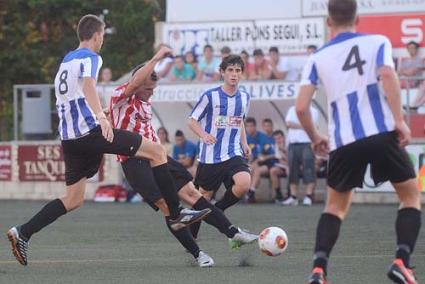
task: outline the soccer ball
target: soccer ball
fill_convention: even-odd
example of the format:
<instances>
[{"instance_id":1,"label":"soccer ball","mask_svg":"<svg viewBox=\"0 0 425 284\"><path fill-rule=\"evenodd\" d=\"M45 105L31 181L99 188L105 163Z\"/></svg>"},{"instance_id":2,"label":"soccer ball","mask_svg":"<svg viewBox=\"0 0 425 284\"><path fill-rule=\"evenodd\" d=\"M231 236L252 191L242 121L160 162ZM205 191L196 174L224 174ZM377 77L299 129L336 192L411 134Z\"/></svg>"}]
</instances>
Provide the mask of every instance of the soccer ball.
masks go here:
<instances>
[{"instance_id":1,"label":"soccer ball","mask_svg":"<svg viewBox=\"0 0 425 284\"><path fill-rule=\"evenodd\" d=\"M277 256L283 253L286 249L288 245L288 240L286 232L282 229L278 227L268 227L261 232L258 239L259 248L262 253L268 256Z\"/></svg>"}]
</instances>

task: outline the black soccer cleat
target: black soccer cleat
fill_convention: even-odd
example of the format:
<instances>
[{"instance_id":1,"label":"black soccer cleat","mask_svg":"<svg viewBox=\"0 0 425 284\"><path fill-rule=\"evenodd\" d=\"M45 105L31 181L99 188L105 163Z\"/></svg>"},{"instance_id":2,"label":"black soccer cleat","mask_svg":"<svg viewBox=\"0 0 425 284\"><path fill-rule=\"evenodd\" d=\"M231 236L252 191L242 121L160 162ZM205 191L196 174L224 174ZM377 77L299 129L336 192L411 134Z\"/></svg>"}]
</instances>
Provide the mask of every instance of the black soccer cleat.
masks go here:
<instances>
[{"instance_id":1,"label":"black soccer cleat","mask_svg":"<svg viewBox=\"0 0 425 284\"><path fill-rule=\"evenodd\" d=\"M390 267L388 272L387 275L394 283L405 284L415 284L419 283L417 282L412 269L406 267L401 259L395 259L391 266Z\"/></svg>"},{"instance_id":2,"label":"black soccer cleat","mask_svg":"<svg viewBox=\"0 0 425 284\"><path fill-rule=\"evenodd\" d=\"M179 230L205 218L210 212L211 214L211 210L212 209L208 208L198 211L192 210L185 208L180 211L180 212L179 216L175 219L170 219L170 227L175 231Z\"/></svg>"},{"instance_id":3,"label":"black soccer cleat","mask_svg":"<svg viewBox=\"0 0 425 284\"><path fill-rule=\"evenodd\" d=\"M326 284L326 277L323 269L319 267L315 267L312 271L312 272L309 278L309 284Z\"/></svg>"},{"instance_id":4,"label":"black soccer cleat","mask_svg":"<svg viewBox=\"0 0 425 284\"><path fill-rule=\"evenodd\" d=\"M28 241L20 234L19 229L19 227L12 227L12 228L8 230L7 235L12 247L12 251L15 257L19 263L25 266L29 263L27 261Z\"/></svg>"}]
</instances>

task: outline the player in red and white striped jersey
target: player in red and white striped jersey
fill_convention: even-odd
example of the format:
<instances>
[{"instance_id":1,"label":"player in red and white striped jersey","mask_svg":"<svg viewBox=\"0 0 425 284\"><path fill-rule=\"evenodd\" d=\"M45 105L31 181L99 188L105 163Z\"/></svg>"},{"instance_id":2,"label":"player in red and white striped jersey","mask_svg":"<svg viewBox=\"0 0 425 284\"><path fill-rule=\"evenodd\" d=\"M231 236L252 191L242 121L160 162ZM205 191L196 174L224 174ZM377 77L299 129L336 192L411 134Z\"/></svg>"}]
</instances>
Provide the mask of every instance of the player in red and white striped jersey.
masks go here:
<instances>
[{"instance_id":1,"label":"player in red and white striped jersey","mask_svg":"<svg viewBox=\"0 0 425 284\"><path fill-rule=\"evenodd\" d=\"M160 143L159 139L151 124L152 118L152 109L151 98L158 79L156 74L153 70L154 66L151 61L137 67L133 74L132 81L136 80L140 83L138 88L130 95L125 94L128 83L118 87L111 98L110 109L111 120L114 127L132 131L152 141ZM170 157L168 157L168 162L170 170L175 182L180 199L191 206L196 210L209 208L212 212L205 218L206 222L215 227L222 233L239 245L250 243L256 240L258 236L238 229L227 218L221 210L210 203L196 190L192 182L192 177L185 167ZM119 156L125 176L129 183L136 192L140 193L146 202L156 210L160 210L165 216L168 228L168 207L162 197L147 160ZM213 259L200 250L190 231L187 227L177 231L169 230L179 241L197 260L200 267L207 267L215 265Z\"/></svg>"}]
</instances>

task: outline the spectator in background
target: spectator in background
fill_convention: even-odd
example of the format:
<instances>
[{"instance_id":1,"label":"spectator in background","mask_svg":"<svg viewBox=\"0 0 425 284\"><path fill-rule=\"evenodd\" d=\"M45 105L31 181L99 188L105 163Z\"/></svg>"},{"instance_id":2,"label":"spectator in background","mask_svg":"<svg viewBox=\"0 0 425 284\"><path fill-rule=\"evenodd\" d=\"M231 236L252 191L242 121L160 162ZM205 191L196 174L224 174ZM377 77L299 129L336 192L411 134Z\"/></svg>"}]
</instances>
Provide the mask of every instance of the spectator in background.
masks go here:
<instances>
[{"instance_id":1,"label":"spectator in background","mask_svg":"<svg viewBox=\"0 0 425 284\"><path fill-rule=\"evenodd\" d=\"M255 118L251 117L247 117L245 121L245 126L247 137L247 142L249 146L251 149L251 157L249 161L248 161L251 168L252 168L253 163L255 162L258 157L259 153L259 144L257 140L258 133L256 127L256 122Z\"/></svg>"},{"instance_id":2,"label":"spectator in background","mask_svg":"<svg viewBox=\"0 0 425 284\"><path fill-rule=\"evenodd\" d=\"M287 150L284 131L280 130L273 131L273 137L275 141L275 147L274 145L275 155L277 162L270 169L269 173L271 182L271 185L275 192L275 202L283 202L283 196L280 185L280 177L287 177L288 173L288 159Z\"/></svg>"},{"instance_id":3,"label":"spectator in background","mask_svg":"<svg viewBox=\"0 0 425 284\"><path fill-rule=\"evenodd\" d=\"M213 55L213 47L210 45L205 45L203 51L203 57L200 58L198 66L198 70L196 79L199 81L210 82L214 82L219 80L220 79L220 75L219 70L220 60Z\"/></svg>"},{"instance_id":4,"label":"spectator in background","mask_svg":"<svg viewBox=\"0 0 425 284\"><path fill-rule=\"evenodd\" d=\"M114 88L107 86L112 83L112 72L111 68L107 67L105 67L101 69L99 83L96 87L97 91L99 95L100 102L103 109L109 107L109 102Z\"/></svg>"},{"instance_id":5,"label":"spectator in background","mask_svg":"<svg viewBox=\"0 0 425 284\"><path fill-rule=\"evenodd\" d=\"M291 106L289 109L285 119L288 130L288 136L287 134L288 144L289 179L290 192L290 196L282 202L282 205L298 205L297 195L299 180L302 172L303 182L306 188L306 193L302 204L308 206L312 204L314 191L316 183L315 156L313 152L310 139L300 124L295 110L295 106ZM311 106L310 110L313 122L317 126L319 117L318 111Z\"/></svg>"},{"instance_id":6,"label":"spectator in background","mask_svg":"<svg viewBox=\"0 0 425 284\"><path fill-rule=\"evenodd\" d=\"M186 63L191 65L193 69L196 72L198 68L198 63L196 55L191 51L189 51L185 53L185 61Z\"/></svg>"},{"instance_id":7,"label":"spectator in background","mask_svg":"<svg viewBox=\"0 0 425 284\"><path fill-rule=\"evenodd\" d=\"M174 65L171 71L170 80L171 81L191 81L196 78L196 73L192 66L189 64L185 63L184 58L183 56L176 56L174 60Z\"/></svg>"},{"instance_id":8,"label":"spectator in background","mask_svg":"<svg viewBox=\"0 0 425 284\"><path fill-rule=\"evenodd\" d=\"M265 59L263 51L260 49L255 49L253 53L254 57L254 64L252 72L250 73L249 80L268 80L271 78L272 72L271 67L268 61Z\"/></svg>"},{"instance_id":9,"label":"spectator in background","mask_svg":"<svg viewBox=\"0 0 425 284\"><path fill-rule=\"evenodd\" d=\"M154 71L156 72L156 73L159 79L159 81L166 81L169 79L169 75L171 70L173 66L173 58L171 57L166 57L162 59L155 65ZM161 47L165 46L170 48L169 46L164 44L159 44L155 51L155 52L159 51Z\"/></svg>"},{"instance_id":10,"label":"spectator in background","mask_svg":"<svg viewBox=\"0 0 425 284\"><path fill-rule=\"evenodd\" d=\"M317 47L316 45L308 45L307 48L307 54L310 55L314 53L315 51L316 53Z\"/></svg>"},{"instance_id":11,"label":"spectator in background","mask_svg":"<svg viewBox=\"0 0 425 284\"><path fill-rule=\"evenodd\" d=\"M421 76L422 72L425 68L424 63L424 59L419 57L418 50L419 52L419 44L411 40L406 46L408 52L410 56L409 58L400 58L398 65L398 71L399 75L404 76ZM414 88L418 87L421 81L419 80L411 80L407 82L403 80L401 83L402 88L406 88L408 85L410 88Z\"/></svg>"},{"instance_id":12,"label":"spectator in background","mask_svg":"<svg viewBox=\"0 0 425 284\"><path fill-rule=\"evenodd\" d=\"M186 140L184 134L181 130L177 130L175 134L175 144L173 148L173 158L185 167L192 175L194 177L196 172L195 159L197 152L197 146L190 141Z\"/></svg>"},{"instance_id":13,"label":"spectator in background","mask_svg":"<svg viewBox=\"0 0 425 284\"><path fill-rule=\"evenodd\" d=\"M157 129L157 134L160 140L161 145L163 145L166 150L167 156L170 156L170 158L173 154L173 146L170 141L169 139L169 135L167 130L165 127L161 127Z\"/></svg>"},{"instance_id":14,"label":"spectator in background","mask_svg":"<svg viewBox=\"0 0 425 284\"><path fill-rule=\"evenodd\" d=\"M231 54L231 50L230 47L226 46L223 46L220 51L221 57L221 59L223 59Z\"/></svg>"},{"instance_id":15,"label":"spectator in background","mask_svg":"<svg viewBox=\"0 0 425 284\"><path fill-rule=\"evenodd\" d=\"M249 62L249 55L247 51L243 50L240 55L244 63L245 67L242 75L242 79L244 80L248 80L249 78L249 74L252 72L253 68L253 64Z\"/></svg>"},{"instance_id":16,"label":"spectator in background","mask_svg":"<svg viewBox=\"0 0 425 284\"><path fill-rule=\"evenodd\" d=\"M288 60L285 58L280 57L279 51L277 47L273 46L274 47L270 47L269 52L271 71L271 79L284 80L288 74L290 68Z\"/></svg>"},{"instance_id":17,"label":"spectator in background","mask_svg":"<svg viewBox=\"0 0 425 284\"><path fill-rule=\"evenodd\" d=\"M278 160L275 155L275 151L274 147L275 143L273 136L273 124L271 119L267 118L263 120L262 125L263 131L266 133L258 132L254 138L258 144L259 152L258 157L256 161L252 166L252 171L251 186L248 195L248 201L252 203L256 201L255 197L255 193L260 181L262 175L268 175L270 170ZM282 196L278 196L280 200Z\"/></svg>"}]
</instances>

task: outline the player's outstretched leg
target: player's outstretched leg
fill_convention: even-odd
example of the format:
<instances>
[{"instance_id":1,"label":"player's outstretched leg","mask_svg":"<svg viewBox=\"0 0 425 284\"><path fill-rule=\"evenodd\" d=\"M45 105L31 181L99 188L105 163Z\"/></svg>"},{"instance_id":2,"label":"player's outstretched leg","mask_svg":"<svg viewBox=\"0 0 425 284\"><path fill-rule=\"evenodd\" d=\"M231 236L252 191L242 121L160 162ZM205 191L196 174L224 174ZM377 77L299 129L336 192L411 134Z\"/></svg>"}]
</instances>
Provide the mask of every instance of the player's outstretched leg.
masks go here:
<instances>
[{"instance_id":1,"label":"player's outstretched leg","mask_svg":"<svg viewBox=\"0 0 425 284\"><path fill-rule=\"evenodd\" d=\"M18 262L23 265L28 265L28 243L32 235L38 232L42 229L56 220L61 216L81 206L84 201L84 197L86 178L84 178L79 181L71 185L67 186L65 197L51 201L47 204L25 224L11 228L7 233L7 237L11 243L13 253Z\"/></svg>"},{"instance_id":2,"label":"player's outstretched leg","mask_svg":"<svg viewBox=\"0 0 425 284\"><path fill-rule=\"evenodd\" d=\"M197 211L185 209L181 209L176 187L174 180L170 172L167 161L167 156L163 146L146 139L143 139L139 149L136 154L137 157L148 159L151 165L153 174L163 197L168 205L170 212L170 225L172 229L177 230L201 220L209 214L210 210Z\"/></svg>"},{"instance_id":3,"label":"player's outstretched leg","mask_svg":"<svg viewBox=\"0 0 425 284\"><path fill-rule=\"evenodd\" d=\"M352 191L340 192L328 187L328 195L325 209L319 220L316 233L316 242L314 252L314 258L313 269L309 279L309 284L326 284L327 267L328 259L332 249L337 241L342 221L348 212L351 203Z\"/></svg>"},{"instance_id":4,"label":"player's outstretched leg","mask_svg":"<svg viewBox=\"0 0 425 284\"><path fill-rule=\"evenodd\" d=\"M396 227L397 245L396 256L388 271L388 277L396 283L416 284L417 282L410 264L410 256L413 252L419 234L421 223L421 213L420 194L415 179L411 179L401 183L392 183L398 194L401 204L397 216L395 227Z\"/></svg>"}]
</instances>

